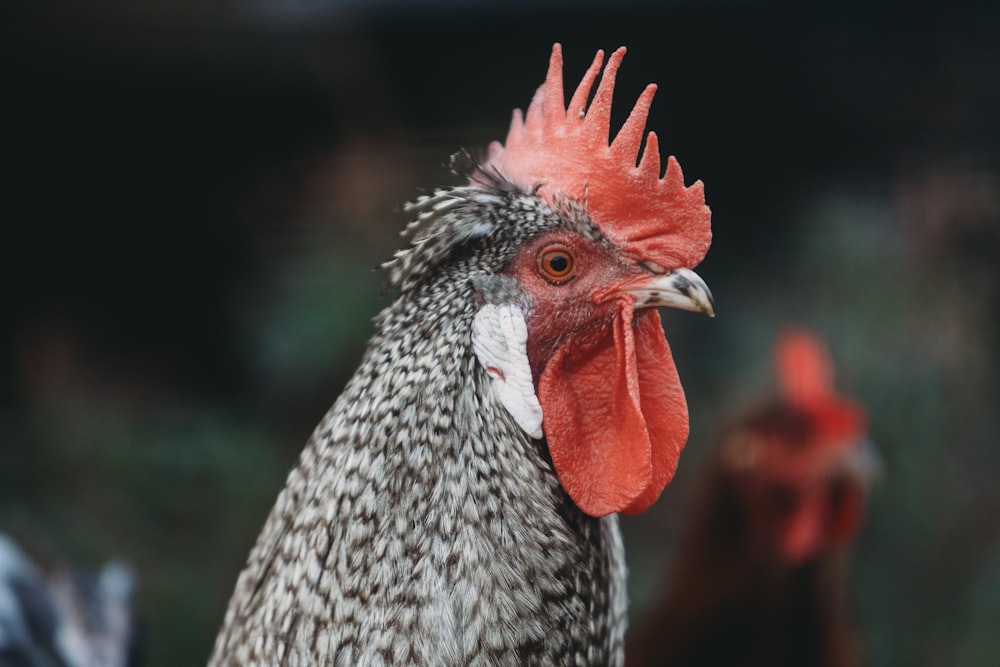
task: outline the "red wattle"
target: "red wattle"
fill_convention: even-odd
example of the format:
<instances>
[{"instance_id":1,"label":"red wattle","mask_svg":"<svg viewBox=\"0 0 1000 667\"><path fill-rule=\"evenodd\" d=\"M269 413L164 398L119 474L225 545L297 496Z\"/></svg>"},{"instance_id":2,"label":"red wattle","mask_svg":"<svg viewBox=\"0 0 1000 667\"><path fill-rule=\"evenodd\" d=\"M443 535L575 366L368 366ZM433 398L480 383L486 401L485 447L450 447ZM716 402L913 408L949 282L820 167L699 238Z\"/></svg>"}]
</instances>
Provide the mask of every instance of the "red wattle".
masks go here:
<instances>
[{"instance_id":1,"label":"red wattle","mask_svg":"<svg viewBox=\"0 0 1000 667\"><path fill-rule=\"evenodd\" d=\"M626 514L637 514L644 511L655 502L676 471L680 455L689 435L689 415L684 392L657 311L652 311L637 322L635 335L637 363L642 409L652 447L652 477L649 485L628 508L621 510Z\"/></svg>"},{"instance_id":2,"label":"red wattle","mask_svg":"<svg viewBox=\"0 0 1000 667\"><path fill-rule=\"evenodd\" d=\"M643 314L633 326L633 305L623 300L619 305L613 325L596 342L583 346L576 342L560 347L546 366L538 381L538 393L543 412L543 426L552 461L563 488L583 511L596 517L616 512L639 513L653 503L673 474L688 431L687 403L656 311Z\"/></svg>"}]
</instances>

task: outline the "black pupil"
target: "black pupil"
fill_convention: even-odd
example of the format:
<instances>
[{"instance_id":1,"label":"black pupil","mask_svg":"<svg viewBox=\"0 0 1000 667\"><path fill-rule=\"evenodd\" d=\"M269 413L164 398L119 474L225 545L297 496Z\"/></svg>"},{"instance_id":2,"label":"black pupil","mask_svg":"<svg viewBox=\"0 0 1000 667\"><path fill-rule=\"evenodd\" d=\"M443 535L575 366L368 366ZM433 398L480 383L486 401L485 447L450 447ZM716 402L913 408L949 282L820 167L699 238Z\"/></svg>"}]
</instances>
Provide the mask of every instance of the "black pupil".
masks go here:
<instances>
[{"instance_id":1,"label":"black pupil","mask_svg":"<svg viewBox=\"0 0 1000 667\"><path fill-rule=\"evenodd\" d=\"M553 254L549 260L549 266L553 273L562 273L568 270L569 266L569 258L563 254Z\"/></svg>"}]
</instances>

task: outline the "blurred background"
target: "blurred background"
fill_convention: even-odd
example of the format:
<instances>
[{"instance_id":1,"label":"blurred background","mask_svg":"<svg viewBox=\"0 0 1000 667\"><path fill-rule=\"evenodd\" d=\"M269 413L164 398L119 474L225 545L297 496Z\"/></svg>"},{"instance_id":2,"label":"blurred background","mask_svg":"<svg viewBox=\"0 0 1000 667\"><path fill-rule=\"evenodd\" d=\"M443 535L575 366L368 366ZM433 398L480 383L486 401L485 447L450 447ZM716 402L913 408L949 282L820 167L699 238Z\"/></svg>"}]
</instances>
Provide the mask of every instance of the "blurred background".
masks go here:
<instances>
[{"instance_id":1,"label":"blurred background","mask_svg":"<svg viewBox=\"0 0 1000 667\"><path fill-rule=\"evenodd\" d=\"M716 239L699 272L715 292L718 318L664 312L664 323L690 403L693 431L674 484L647 515L625 519L633 616L640 618L662 574L703 457L728 416L770 388L771 338L786 323L806 324L829 337L842 389L868 406L884 469L851 565L851 601L871 665L996 665L1000 659L1000 381L1000 4L839 2L813 6L757 0L698 2L461 2L450 0L149 0L40 0L7 4L0 12L0 220L0 527L45 563L70 559L91 567L118 557L136 570L148 666L203 664L243 561L302 444L354 369L381 306L382 275L371 270L397 247L402 204L426 189L458 182L444 167L451 152L504 138L512 107L525 107L544 76L552 42L564 44L567 81L577 82L597 48L630 47L618 83L619 121L648 81L661 85L649 122L690 180L704 180Z\"/></svg>"}]
</instances>

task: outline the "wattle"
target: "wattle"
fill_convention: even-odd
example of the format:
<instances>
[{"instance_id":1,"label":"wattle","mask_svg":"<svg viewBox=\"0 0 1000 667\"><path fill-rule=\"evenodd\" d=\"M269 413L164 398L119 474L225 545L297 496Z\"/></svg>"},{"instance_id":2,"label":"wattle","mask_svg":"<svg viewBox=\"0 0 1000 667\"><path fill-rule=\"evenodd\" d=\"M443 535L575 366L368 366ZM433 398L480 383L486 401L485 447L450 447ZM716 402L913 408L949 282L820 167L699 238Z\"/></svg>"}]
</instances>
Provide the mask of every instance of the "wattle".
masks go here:
<instances>
[{"instance_id":1,"label":"wattle","mask_svg":"<svg viewBox=\"0 0 1000 667\"><path fill-rule=\"evenodd\" d=\"M616 512L635 514L649 508L672 477L688 433L688 414L685 396L656 310L635 317L631 302L623 300L617 304L614 323L605 334L586 346L572 341L559 347L538 378L538 395L544 416L543 427L554 467L565 491L584 512L597 517Z\"/></svg>"}]
</instances>

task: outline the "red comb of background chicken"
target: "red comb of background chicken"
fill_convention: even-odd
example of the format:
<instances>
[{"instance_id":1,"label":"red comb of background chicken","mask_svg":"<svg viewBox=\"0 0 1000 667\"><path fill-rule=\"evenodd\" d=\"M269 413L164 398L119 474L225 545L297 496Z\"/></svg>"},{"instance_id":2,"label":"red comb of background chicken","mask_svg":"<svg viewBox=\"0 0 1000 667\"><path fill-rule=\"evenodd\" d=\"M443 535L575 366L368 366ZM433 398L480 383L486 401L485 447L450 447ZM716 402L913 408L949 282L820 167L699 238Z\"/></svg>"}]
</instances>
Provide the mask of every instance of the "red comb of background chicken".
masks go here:
<instances>
[{"instance_id":1,"label":"red comb of background chicken","mask_svg":"<svg viewBox=\"0 0 1000 667\"><path fill-rule=\"evenodd\" d=\"M775 351L775 366L782 395L790 403L808 412L815 420L817 433L821 441L827 444L849 443L862 438L867 428L865 411L860 405L836 392L834 384L834 367L829 351L824 342L804 330L795 329L786 331L778 339Z\"/></svg>"},{"instance_id":2,"label":"red comb of background chicken","mask_svg":"<svg viewBox=\"0 0 1000 667\"><path fill-rule=\"evenodd\" d=\"M566 108L564 101L562 46L554 44L546 80L536 93L525 115L516 109L505 144L491 143L487 162L506 177L528 188L540 185L539 194L552 202L559 192L585 203L589 215L621 248L667 269L697 266L711 243L710 210L706 205L701 180L686 188L678 162L669 156L662 179L657 135L649 131L644 150L640 151L647 117L656 88L652 83L641 94L623 127L609 144L611 110L616 74L627 49L621 47L610 56L593 99L588 108L587 100L605 56L599 50Z\"/></svg>"}]
</instances>

